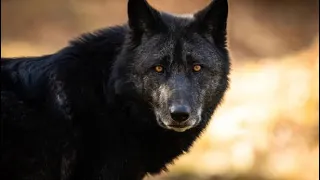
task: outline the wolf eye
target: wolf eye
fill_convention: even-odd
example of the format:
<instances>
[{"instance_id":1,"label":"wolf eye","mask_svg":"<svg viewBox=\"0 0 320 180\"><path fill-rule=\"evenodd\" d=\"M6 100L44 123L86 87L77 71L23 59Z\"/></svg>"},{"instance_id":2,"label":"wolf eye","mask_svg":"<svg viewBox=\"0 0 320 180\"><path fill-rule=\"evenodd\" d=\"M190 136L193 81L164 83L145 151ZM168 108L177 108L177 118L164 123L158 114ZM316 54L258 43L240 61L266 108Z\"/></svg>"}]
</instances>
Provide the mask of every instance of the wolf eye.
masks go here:
<instances>
[{"instance_id":1,"label":"wolf eye","mask_svg":"<svg viewBox=\"0 0 320 180\"><path fill-rule=\"evenodd\" d=\"M159 73L162 73L164 70L163 66L159 65L158 65L154 67L154 70Z\"/></svg>"},{"instance_id":2,"label":"wolf eye","mask_svg":"<svg viewBox=\"0 0 320 180\"><path fill-rule=\"evenodd\" d=\"M194 73L195 72L199 72L201 69L202 68L201 65L194 65L193 68Z\"/></svg>"}]
</instances>

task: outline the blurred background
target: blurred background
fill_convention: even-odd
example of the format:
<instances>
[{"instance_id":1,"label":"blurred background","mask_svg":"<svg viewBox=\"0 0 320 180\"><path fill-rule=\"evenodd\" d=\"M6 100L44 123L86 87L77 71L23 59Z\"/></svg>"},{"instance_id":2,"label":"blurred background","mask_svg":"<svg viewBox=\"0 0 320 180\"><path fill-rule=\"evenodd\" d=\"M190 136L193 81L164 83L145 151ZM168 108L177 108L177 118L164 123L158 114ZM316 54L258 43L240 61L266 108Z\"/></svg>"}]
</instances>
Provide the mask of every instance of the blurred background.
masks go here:
<instances>
[{"instance_id":1,"label":"blurred background","mask_svg":"<svg viewBox=\"0 0 320 180\"><path fill-rule=\"evenodd\" d=\"M169 173L165 172L160 175L146 178L146 180L261 180L269 179L274 180L319 180L319 73L319 5L317 0L229 0L228 45L231 53L232 63L231 86L226 95L224 102L215 113L209 126L203 135L195 144L189 153L180 157L174 164L169 166ZM1 57L38 55L55 52L67 44L69 40L75 38L80 34L100 28L126 22L126 0L1 0ZM149 0L150 4L158 9L177 14L192 13L206 6L210 0Z\"/></svg>"}]
</instances>

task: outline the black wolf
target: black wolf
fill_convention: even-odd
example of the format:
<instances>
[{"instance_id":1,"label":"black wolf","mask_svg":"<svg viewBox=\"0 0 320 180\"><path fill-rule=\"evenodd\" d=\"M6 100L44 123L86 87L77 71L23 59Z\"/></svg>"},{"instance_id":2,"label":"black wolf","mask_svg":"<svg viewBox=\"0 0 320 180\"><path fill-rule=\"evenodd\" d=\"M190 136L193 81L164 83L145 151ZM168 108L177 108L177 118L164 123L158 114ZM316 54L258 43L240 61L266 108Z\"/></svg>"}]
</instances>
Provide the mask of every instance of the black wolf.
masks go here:
<instances>
[{"instance_id":1,"label":"black wolf","mask_svg":"<svg viewBox=\"0 0 320 180\"><path fill-rule=\"evenodd\" d=\"M215 0L202 10L189 17L179 17L155 10L144 0L128 0L128 24L108 28L84 35L70 42L68 46L55 53L39 57L19 58L1 58L1 146L0 179L23 180L140 180L147 174L155 174L167 169L166 165L182 154L187 151L206 126L215 109L220 102L228 86L229 58L226 46L226 30L228 7L227 0Z\"/></svg>"}]
</instances>

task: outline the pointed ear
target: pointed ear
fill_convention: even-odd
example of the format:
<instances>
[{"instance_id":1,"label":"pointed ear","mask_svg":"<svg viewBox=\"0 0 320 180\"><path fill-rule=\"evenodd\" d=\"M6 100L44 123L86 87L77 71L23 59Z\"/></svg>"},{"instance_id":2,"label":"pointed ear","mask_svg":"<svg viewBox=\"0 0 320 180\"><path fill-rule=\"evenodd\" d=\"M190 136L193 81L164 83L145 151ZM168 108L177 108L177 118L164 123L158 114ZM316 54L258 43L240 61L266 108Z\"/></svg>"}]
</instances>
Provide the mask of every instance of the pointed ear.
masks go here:
<instances>
[{"instance_id":1,"label":"pointed ear","mask_svg":"<svg viewBox=\"0 0 320 180\"><path fill-rule=\"evenodd\" d=\"M198 12L194 15L195 19L196 26L199 33L213 42L217 45L223 47L225 47L226 41L226 30L227 26L228 10L228 4L227 0L212 0L212 2L205 8Z\"/></svg>"},{"instance_id":2,"label":"pointed ear","mask_svg":"<svg viewBox=\"0 0 320 180\"><path fill-rule=\"evenodd\" d=\"M146 0L129 0L128 3L128 15L129 23L128 21L129 26L134 32L139 33L152 32L160 30L163 24L160 17L160 13L149 5Z\"/></svg>"}]
</instances>

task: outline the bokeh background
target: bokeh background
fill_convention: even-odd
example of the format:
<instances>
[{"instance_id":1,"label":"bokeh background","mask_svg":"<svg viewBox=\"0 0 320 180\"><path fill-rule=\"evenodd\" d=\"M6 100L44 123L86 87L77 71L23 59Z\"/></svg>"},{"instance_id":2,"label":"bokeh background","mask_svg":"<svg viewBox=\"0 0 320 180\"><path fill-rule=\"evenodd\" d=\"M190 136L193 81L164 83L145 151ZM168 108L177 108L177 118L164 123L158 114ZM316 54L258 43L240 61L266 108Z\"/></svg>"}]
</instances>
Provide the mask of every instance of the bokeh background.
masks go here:
<instances>
[{"instance_id":1,"label":"bokeh background","mask_svg":"<svg viewBox=\"0 0 320 180\"><path fill-rule=\"evenodd\" d=\"M277 180L315 180L319 179L319 81L319 5L317 0L229 0L230 10L228 28L228 45L231 53L232 63L231 86L226 95L224 102L215 113L209 126L203 135L195 144L189 153L180 157L174 164L169 166L170 173L165 172L160 175L145 178L149 180L260 180L268 179ZM126 22L126 0L1 0L1 57L38 55L55 52L67 44L69 40L74 38L83 33L104 27ZM158 9L177 14L192 13L206 6L210 0L148 0L151 4Z\"/></svg>"}]
</instances>

